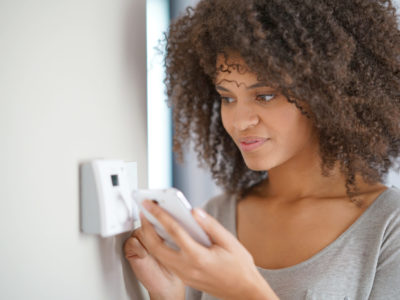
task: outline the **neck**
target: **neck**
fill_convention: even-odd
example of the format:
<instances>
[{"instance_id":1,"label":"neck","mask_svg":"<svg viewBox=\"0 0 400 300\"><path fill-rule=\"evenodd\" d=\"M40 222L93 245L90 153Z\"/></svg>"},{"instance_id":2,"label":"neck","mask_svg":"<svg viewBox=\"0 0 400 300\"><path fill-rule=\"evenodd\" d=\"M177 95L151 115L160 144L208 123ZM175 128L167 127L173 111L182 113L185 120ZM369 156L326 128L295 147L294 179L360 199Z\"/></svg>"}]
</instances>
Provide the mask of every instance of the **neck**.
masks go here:
<instances>
[{"instance_id":1,"label":"neck","mask_svg":"<svg viewBox=\"0 0 400 300\"><path fill-rule=\"evenodd\" d=\"M268 178L257 187L255 191L260 196L269 198L272 201L287 203L313 198L342 198L347 197L345 184L346 180L344 175L340 171L340 166L339 161L335 164L328 177L322 176L321 159L317 150L304 149L304 151L283 164L268 170ZM356 175L356 183L361 193L373 187L364 182L360 175Z\"/></svg>"},{"instance_id":2,"label":"neck","mask_svg":"<svg viewBox=\"0 0 400 300\"><path fill-rule=\"evenodd\" d=\"M306 164L295 163L295 164L288 163L267 171L269 176L265 183L265 191L268 196L281 199L287 199L288 201L302 199L302 198L343 196L346 195L345 178L339 171L339 164L336 164L329 177L322 176L322 172L319 160L315 159L316 160L310 161Z\"/></svg>"}]
</instances>

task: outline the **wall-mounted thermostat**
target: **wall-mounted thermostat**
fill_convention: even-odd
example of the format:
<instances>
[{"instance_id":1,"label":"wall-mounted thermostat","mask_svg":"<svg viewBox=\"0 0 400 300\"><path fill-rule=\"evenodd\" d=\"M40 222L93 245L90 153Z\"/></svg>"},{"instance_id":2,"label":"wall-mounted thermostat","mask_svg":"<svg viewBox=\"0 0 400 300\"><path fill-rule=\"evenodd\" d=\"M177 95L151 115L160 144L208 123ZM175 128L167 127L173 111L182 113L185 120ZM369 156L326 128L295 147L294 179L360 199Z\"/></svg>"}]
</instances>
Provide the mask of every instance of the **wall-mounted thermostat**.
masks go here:
<instances>
[{"instance_id":1,"label":"wall-mounted thermostat","mask_svg":"<svg viewBox=\"0 0 400 300\"><path fill-rule=\"evenodd\" d=\"M137 189L137 166L136 162L125 162L121 160L115 160L97 159L81 164L80 168L81 194L81 228L83 232L93 234L99 234L103 237L107 237L135 229L140 226L137 204L131 198L132 191Z\"/></svg>"}]
</instances>

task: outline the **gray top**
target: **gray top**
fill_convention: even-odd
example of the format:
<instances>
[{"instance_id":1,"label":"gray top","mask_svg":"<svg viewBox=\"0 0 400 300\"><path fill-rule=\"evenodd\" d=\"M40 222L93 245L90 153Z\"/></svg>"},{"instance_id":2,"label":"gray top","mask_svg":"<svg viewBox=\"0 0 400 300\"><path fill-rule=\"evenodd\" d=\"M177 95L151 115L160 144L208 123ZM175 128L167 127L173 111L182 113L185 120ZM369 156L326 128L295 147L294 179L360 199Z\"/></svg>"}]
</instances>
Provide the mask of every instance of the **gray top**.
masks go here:
<instances>
[{"instance_id":1,"label":"gray top","mask_svg":"<svg viewBox=\"0 0 400 300\"><path fill-rule=\"evenodd\" d=\"M290 299L330 300L345 299L349 300L376 299L382 300L393 299L400 299L400 190L393 186L380 194L377 198L351 226L334 241L310 258L298 264L289 267L278 269L265 269L257 267L260 272L281 300ZM206 211L215 218L226 228L237 237L236 228L236 211L237 197L221 195L211 199L203 206ZM186 300L209 300L217 298L188 287L186 295Z\"/></svg>"}]
</instances>

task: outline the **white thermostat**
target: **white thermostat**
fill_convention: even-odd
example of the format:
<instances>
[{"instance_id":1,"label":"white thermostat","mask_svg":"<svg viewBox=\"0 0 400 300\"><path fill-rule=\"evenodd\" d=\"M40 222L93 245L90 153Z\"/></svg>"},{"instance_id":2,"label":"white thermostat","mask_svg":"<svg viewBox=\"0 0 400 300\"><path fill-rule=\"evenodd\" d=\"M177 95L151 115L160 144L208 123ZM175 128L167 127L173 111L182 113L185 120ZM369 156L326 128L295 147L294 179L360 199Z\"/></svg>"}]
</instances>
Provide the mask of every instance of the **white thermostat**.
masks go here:
<instances>
[{"instance_id":1,"label":"white thermostat","mask_svg":"<svg viewBox=\"0 0 400 300\"><path fill-rule=\"evenodd\" d=\"M140 226L137 204L131 198L132 191L137 189L137 166L136 162L125 162L122 160L115 160L97 159L81 164L80 169L81 230L86 233L93 234L99 234L103 237L107 237L135 229Z\"/></svg>"}]
</instances>

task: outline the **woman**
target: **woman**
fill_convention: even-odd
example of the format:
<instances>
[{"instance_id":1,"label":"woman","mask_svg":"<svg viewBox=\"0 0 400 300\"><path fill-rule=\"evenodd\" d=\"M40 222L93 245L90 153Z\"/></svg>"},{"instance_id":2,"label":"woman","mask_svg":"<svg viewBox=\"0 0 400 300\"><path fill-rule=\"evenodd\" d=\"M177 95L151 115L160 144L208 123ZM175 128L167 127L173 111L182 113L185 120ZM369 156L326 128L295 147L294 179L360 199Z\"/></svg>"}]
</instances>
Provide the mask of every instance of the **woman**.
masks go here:
<instances>
[{"instance_id":1,"label":"woman","mask_svg":"<svg viewBox=\"0 0 400 300\"><path fill-rule=\"evenodd\" d=\"M180 252L168 248L156 234L149 222L142 218L142 225L125 244L125 254L138 278L148 290L152 299L184 299L187 285L186 299L398 299L400 291L400 190L383 184L386 175L399 156L400 144L400 70L399 59L400 33L397 27L395 10L390 1L376 0L252 0L204 0L171 25L166 44L167 91L173 108L175 125L174 148L179 155L190 138L194 140L199 159L209 167L214 178L224 189L225 193L208 201L203 210L195 209L192 213L214 243L207 249L195 242L169 215L148 201L148 207L164 226L180 247Z\"/></svg>"}]
</instances>

